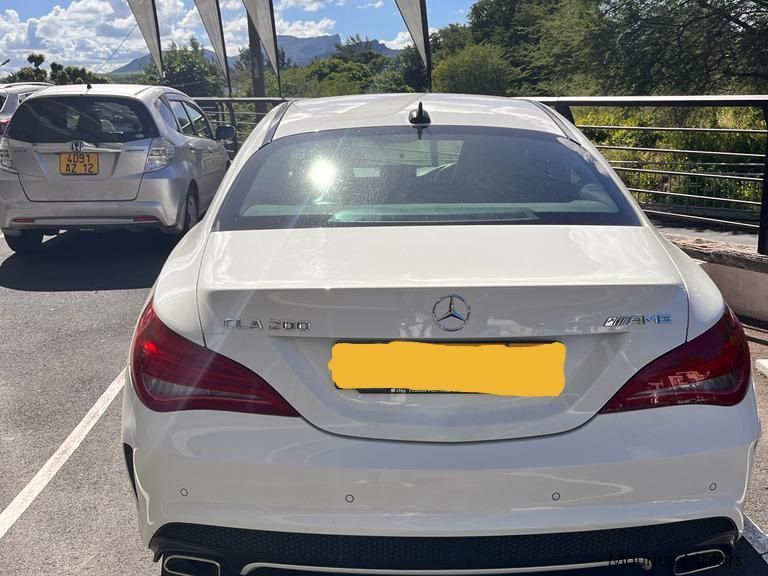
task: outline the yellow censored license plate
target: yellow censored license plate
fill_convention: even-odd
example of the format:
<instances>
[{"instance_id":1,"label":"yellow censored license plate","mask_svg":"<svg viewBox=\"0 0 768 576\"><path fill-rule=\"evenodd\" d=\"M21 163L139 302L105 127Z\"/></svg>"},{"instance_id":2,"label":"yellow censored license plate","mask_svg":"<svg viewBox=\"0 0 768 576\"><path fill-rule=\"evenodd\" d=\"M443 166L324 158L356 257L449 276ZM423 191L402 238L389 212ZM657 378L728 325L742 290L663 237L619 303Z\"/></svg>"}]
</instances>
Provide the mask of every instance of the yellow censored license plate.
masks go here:
<instances>
[{"instance_id":1,"label":"yellow censored license plate","mask_svg":"<svg viewBox=\"0 0 768 576\"><path fill-rule=\"evenodd\" d=\"M441 344L397 341L387 343L365 344L339 343L333 346L331 359L328 365L334 382L338 388L371 392L390 392L395 391L445 393L472 393L527 397L553 397L561 394L565 386L565 370L566 348L563 343L497 344Z\"/></svg>"},{"instance_id":2,"label":"yellow censored license plate","mask_svg":"<svg viewBox=\"0 0 768 576\"><path fill-rule=\"evenodd\" d=\"M63 175L98 175L99 171L99 154L91 152L85 153L74 152L72 153L59 153L60 173Z\"/></svg>"}]
</instances>

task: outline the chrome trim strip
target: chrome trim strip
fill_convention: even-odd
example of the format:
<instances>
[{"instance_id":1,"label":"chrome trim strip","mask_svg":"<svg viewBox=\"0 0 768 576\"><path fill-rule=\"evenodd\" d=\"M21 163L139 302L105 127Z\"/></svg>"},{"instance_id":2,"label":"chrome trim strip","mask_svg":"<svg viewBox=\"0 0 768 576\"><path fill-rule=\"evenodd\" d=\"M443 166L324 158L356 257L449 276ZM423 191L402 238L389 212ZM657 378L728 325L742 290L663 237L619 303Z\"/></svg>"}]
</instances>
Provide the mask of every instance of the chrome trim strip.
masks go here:
<instances>
[{"instance_id":1,"label":"chrome trim strip","mask_svg":"<svg viewBox=\"0 0 768 576\"><path fill-rule=\"evenodd\" d=\"M344 568L292 565L256 562L244 566L240 573L243 576L255 574L261 569L279 569L320 573L357 574L380 576L436 576L440 575L453 576L516 574L571 570L578 570L616 566L636 565L648 571L652 568L651 560L644 558L632 558L590 563L517 568L506 568L466 570L400 570Z\"/></svg>"}]
</instances>

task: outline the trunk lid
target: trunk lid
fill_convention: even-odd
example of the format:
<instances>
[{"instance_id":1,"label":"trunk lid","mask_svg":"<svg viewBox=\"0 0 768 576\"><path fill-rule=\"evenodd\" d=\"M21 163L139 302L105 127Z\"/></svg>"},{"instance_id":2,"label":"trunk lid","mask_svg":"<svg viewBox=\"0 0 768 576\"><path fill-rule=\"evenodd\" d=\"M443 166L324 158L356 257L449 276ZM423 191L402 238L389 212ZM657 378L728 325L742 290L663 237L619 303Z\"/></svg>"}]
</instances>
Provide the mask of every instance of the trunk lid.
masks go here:
<instances>
[{"instance_id":1,"label":"trunk lid","mask_svg":"<svg viewBox=\"0 0 768 576\"><path fill-rule=\"evenodd\" d=\"M7 133L11 158L16 166L24 192L31 201L129 201L137 198L144 171L147 157L153 138L158 137L157 128L144 104L132 98L89 94L79 95L58 95L27 99L16 112Z\"/></svg>"},{"instance_id":2,"label":"trunk lid","mask_svg":"<svg viewBox=\"0 0 768 576\"><path fill-rule=\"evenodd\" d=\"M549 226L443 226L236 231L211 233L199 276L198 301L206 346L245 365L263 377L313 425L333 433L377 439L438 442L497 440L558 433L578 427L591 418L639 368L686 340L688 300L680 275L651 229L645 227ZM365 393L336 389L327 366L336 342L386 342L398 340L438 342L562 342L566 347L566 388L559 397L535 398L457 394ZM463 329L450 333L438 327L432 315L435 303L448 294L458 294L468 302L472 313ZM608 317L648 316L648 322L605 327ZM656 323L657 315L669 316L669 322Z\"/></svg>"},{"instance_id":3,"label":"trunk lid","mask_svg":"<svg viewBox=\"0 0 768 576\"><path fill-rule=\"evenodd\" d=\"M116 143L95 145L86 143L78 154L98 154L98 174L62 174L60 167L60 154L72 154L71 143L33 144L10 140L9 145L11 156L17 168L20 181L26 195L32 201L51 202L82 201L130 201L138 196L151 139L145 139L124 144Z\"/></svg>"}]
</instances>

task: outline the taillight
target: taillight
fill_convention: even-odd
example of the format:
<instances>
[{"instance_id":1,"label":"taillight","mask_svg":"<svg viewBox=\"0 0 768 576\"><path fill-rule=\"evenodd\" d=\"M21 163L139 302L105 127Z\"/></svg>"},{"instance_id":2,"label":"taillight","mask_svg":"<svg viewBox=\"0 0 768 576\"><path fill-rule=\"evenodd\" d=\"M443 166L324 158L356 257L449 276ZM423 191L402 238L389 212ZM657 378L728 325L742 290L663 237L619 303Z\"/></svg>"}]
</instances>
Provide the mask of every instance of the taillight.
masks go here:
<instances>
[{"instance_id":1,"label":"taillight","mask_svg":"<svg viewBox=\"0 0 768 576\"><path fill-rule=\"evenodd\" d=\"M4 170L9 172L16 173L17 171L16 167L11 156L7 138L0 138L0 168Z\"/></svg>"},{"instance_id":2,"label":"taillight","mask_svg":"<svg viewBox=\"0 0 768 576\"><path fill-rule=\"evenodd\" d=\"M173 159L175 152L175 148L172 143L164 138L157 138L152 140L145 165L145 173L160 170L170 165Z\"/></svg>"},{"instance_id":3,"label":"taillight","mask_svg":"<svg viewBox=\"0 0 768 576\"><path fill-rule=\"evenodd\" d=\"M172 331L160 321L150 303L143 312L137 327L132 347L131 374L134 387L138 396L149 409L162 412L184 410L220 410L282 416L298 416L297 412L264 380L241 364L194 343Z\"/></svg>"},{"instance_id":4,"label":"taillight","mask_svg":"<svg viewBox=\"0 0 768 576\"><path fill-rule=\"evenodd\" d=\"M655 360L643 368L623 386L600 412L607 413L685 404L703 404L729 406L739 403L747 393L750 377L750 358L748 344L740 322L728 307L718 323L701 335Z\"/></svg>"},{"instance_id":5,"label":"taillight","mask_svg":"<svg viewBox=\"0 0 768 576\"><path fill-rule=\"evenodd\" d=\"M10 122L10 118L0 118L0 136L2 136L5 132Z\"/></svg>"}]
</instances>

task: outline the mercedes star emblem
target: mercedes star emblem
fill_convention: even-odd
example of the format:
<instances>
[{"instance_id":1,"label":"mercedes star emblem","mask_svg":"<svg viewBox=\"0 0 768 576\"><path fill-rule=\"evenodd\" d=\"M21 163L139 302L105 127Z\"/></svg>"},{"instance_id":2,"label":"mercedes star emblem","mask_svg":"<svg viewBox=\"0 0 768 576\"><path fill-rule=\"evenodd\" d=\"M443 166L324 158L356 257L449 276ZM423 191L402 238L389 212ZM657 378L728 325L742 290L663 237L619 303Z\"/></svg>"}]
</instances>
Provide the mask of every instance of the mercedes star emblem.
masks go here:
<instances>
[{"instance_id":1,"label":"mercedes star emblem","mask_svg":"<svg viewBox=\"0 0 768 576\"><path fill-rule=\"evenodd\" d=\"M466 299L461 296L453 294L443 297L436 302L433 308L433 317L438 326L442 329L449 332L454 332L463 328L469 319L470 313L470 307Z\"/></svg>"}]
</instances>

